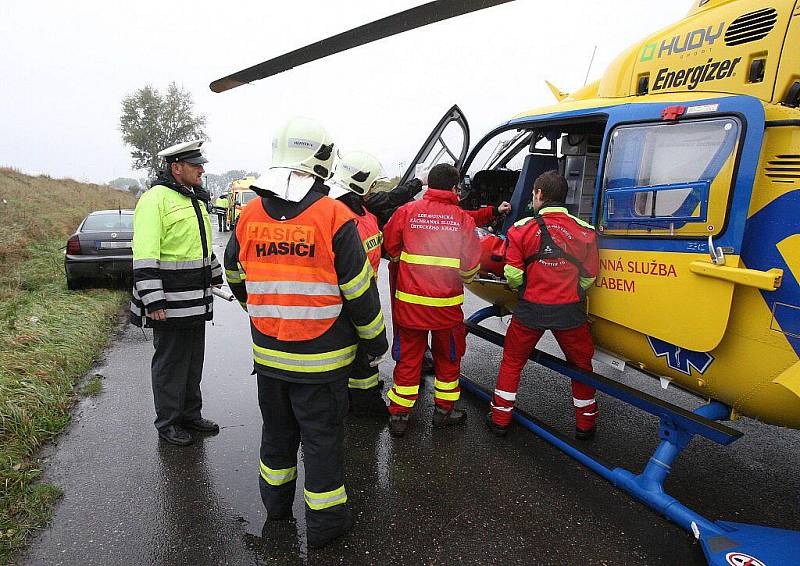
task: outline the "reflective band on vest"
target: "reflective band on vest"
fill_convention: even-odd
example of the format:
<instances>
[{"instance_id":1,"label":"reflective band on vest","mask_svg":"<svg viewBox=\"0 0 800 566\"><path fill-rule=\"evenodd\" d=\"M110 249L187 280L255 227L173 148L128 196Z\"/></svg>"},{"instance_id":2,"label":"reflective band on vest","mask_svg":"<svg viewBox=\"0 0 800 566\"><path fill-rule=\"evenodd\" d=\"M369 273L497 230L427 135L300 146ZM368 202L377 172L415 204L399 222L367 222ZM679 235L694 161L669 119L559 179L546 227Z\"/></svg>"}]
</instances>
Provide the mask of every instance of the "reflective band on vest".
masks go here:
<instances>
[{"instance_id":1,"label":"reflective band on vest","mask_svg":"<svg viewBox=\"0 0 800 566\"><path fill-rule=\"evenodd\" d=\"M305 341L317 338L326 332L341 314L343 294L363 292L361 279L350 282L352 286L345 291L340 288L334 264L333 237L342 225L353 218L352 213L342 204L327 198L321 198L313 203L296 217L282 221L271 218L258 200L254 206L245 206L237 223L236 236L240 244L239 262L247 290L247 310L253 325L258 332L282 341ZM259 358L256 352L256 363L296 371L328 371L319 367L337 363L332 361L317 365L316 369L297 369L297 359L282 359L271 354L266 358Z\"/></svg>"},{"instance_id":2,"label":"reflective band on vest","mask_svg":"<svg viewBox=\"0 0 800 566\"><path fill-rule=\"evenodd\" d=\"M464 300L464 295L462 294L452 297L447 297L441 298L418 295L407 293L397 290L395 293L395 297L400 300L409 303L428 306L441 307L454 306L462 304Z\"/></svg>"},{"instance_id":3,"label":"reflective band on vest","mask_svg":"<svg viewBox=\"0 0 800 566\"><path fill-rule=\"evenodd\" d=\"M246 289L248 294L282 294L315 295L338 294L339 290L338 285L323 283L308 283L292 281L246 281Z\"/></svg>"},{"instance_id":4,"label":"reflective band on vest","mask_svg":"<svg viewBox=\"0 0 800 566\"><path fill-rule=\"evenodd\" d=\"M347 494L343 485L332 491L318 493L304 489L305 502L311 510L320 510L343 504L347 502Z\"/></svg>"},{"instance_id":5,"label":"reflective band on vest","mask_svg":"<svg viewBox=\"0 0 800 566\"><path fill-rule=\"evenodd\" d=\"M352 364L356 357L357 345L353 345L334 351L310 354L288 353L261 347L254 344L253 349L254 361L259 365L287 371L310 373L320 373L335 370Z\"/></svg>"},{"instance_id":6,"label":"reflective band on vest","mask_svg":"<svg viewBox=\"0 0 800 566\"><path fill-rule=\"evenodd\" d=\"M401 252L400 261L412 264L421 265L438 266L458 269L460 266L460 259L448 257L432 256L409 254L405 252Z\"/></svg>"},{"instance_id":7,"label":"reflective band on vest","mask_svg":"<svg viewBox=\"0 0 800 566\"><path fill-rule=\"evenodd\" d=\"M322 307L311 306L255 305L249 303L249 294L248 297L248 313L251 317L264 318L277 318L285 320L301 320L305 321L318 320L326 320L338 317L341 311L341 305L334 305Z\"/></svg>"}]
</instances>

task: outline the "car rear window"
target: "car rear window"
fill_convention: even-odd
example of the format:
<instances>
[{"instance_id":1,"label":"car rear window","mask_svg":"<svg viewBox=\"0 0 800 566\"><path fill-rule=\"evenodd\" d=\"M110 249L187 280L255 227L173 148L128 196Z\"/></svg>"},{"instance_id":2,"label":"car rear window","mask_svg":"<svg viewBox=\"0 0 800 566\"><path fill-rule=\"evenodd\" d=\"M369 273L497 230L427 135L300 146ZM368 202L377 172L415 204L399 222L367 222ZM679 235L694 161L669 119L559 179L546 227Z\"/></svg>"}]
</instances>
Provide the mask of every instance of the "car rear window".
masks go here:
<instances>
[{"instance_id":1,"label":"car rear window","mask_svg":"<svg viewBox=\"0 0 800 566\"><path fill-rule=\"evenodd\" d=\"M83 226L82 231L107 231L111 230L128 231L133 231L133 214L121 214L116 212L114 213L90 214L86 219Z\"/></svg>"}]
</instances>

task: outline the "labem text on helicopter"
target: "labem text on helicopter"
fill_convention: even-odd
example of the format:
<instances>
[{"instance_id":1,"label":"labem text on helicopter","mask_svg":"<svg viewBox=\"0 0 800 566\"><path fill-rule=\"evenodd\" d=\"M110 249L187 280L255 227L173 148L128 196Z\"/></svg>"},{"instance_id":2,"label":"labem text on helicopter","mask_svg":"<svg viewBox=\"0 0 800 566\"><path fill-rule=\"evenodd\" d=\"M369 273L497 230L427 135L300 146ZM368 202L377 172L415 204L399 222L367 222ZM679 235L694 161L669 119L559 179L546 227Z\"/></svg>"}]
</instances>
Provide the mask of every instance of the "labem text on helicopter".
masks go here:
<instances>
[{"instance_id":1,"label":"labem text on helicopter","mask_svg":"<svg viewBox=\"0 0 800 566\"><path fill-rule=\"evenodd\" d=\"M800 429L800 98L800 0L694 0L685 19L640 41L618 56L600 79L570 94L550 85L558 104L518 114L489 132L469 150L469 128L458 106L451 108L436 126L400 181L408 180L419 167L447 161L460 167L467 206L511 202L514 212L481 234L486 246L481 276L468 289L492 305L472 315L467 322L470 333L501 345L503 336L479 325L480 320L513 312L517 297L500 278L503 258L492 255L492 242L526 213L535 177L556 168L569 180L569 212L597 226L602 270L587 300L593 335L605 361L620 368L627 364L710 401L693 413L596 374L587 374L537 350L531 359L566 375L583 381L660 418L660 445L641 474L607 466L522 410L514 416L519 422L695 535L711 565L759 565L800 564L800 532L709 520L664 493L662 485L674 460L695 434L728 445L742 434L720 422L743 415L778 426ZM267 61L210 83L212 91L221 92L375 40L513 0L438 0L367 24ZM465 387L487 399L487 391L467 381Z\"/></svg>"}]
</instances>

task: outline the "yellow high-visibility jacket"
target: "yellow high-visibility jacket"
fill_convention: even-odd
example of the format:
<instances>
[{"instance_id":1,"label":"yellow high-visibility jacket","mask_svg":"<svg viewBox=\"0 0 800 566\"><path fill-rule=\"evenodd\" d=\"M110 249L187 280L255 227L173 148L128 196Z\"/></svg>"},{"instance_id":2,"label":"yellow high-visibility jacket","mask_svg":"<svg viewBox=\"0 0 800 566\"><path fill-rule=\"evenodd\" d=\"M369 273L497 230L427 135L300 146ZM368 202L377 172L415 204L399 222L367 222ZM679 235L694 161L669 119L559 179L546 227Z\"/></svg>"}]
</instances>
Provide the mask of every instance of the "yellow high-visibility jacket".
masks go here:
<instances>
[{"instance_id":1,"label":"yellow high-visibility jacket","mask_svg":"<svg viewBox=\"0 0 800 566\"><path fill-rule=\"evenodd\" d=\"M171 179L161 178L159 183L143 194L137 204L134 215L133 259L133 296L131 304L131 322L138 326L172 326L183 325L212 319L213 309L212 285L222 284L222 268L212 250L211 226L204 202L199 198L201 193L180 185ZM153 320L148 314L165 308L167 318L164 322Z\"/></svg>"}]
</instances>

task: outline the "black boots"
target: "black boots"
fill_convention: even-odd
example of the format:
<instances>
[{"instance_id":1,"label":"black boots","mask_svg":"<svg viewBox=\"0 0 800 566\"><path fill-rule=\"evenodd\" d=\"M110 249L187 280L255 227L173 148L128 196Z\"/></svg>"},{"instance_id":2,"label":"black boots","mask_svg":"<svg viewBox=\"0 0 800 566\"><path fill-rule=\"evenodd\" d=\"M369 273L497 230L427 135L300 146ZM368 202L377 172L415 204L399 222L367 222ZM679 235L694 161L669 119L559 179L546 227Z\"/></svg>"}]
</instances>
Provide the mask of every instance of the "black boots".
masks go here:
<instances>
[{"instance_id":1,"label":"black boots","mask_svg":"<svg viewBox=\"0 0 800 566\"><path fill-rule=\"evenodd\" d=\"M502 426L495 423L492 419L492 413L491 411L486 414L484 419L485 423L492 434L498 437L505 437L508 431L508 426Z\"/></svg>"},{"instance_id":2,"label":"black boots","mask_svg":"<svg viewBox=\"0 0 800 566\"><path fill-rule=\"evenodd\" d=\"M458 425L465 422L467 416L465 411L453 408L451 411L445 411L437 406L434 410L432 423L435 428L441 428Z\"/></svg>"},{"instance_id":3,"label":"black boots","mask_svg":"<svg viewBox=\"0 0 800 566\"><path fill-rule=\"evenodd\" d=\"M387 406L382 396L383 382L379 380L378 384L368 389L349 388L350 404L350 412L357 416L363 416L387 418L389 414Z\"/></svg>"},{"instance_id":4,"label":"black boots","mask_svg":"<svg viewBox=\"0 0 800 566\"><path fill-rule=\"evenodd\" d=\"M180 446L187 446L193 443L193 438L186 430L176 425L170 425L158 430L159 437L169 443Z\"/></svg>"},{"instance_id":5,"label":"black boots","mask_svg":"<svg viewBox=\"0 0 800 566\"><path fill-rule=\"evenodd\" d=\"M392 437L402 437L408 429L410 414L408 413L398 413L389 416L389 431Z\"/></svg>"},{"instance_id":6,"label":"black boots","mask_svg":"<svg viewBox=\"0 0 800 566\"><path fill-rule=\"evenodd\" d=\"M220 431L218 424L208 419L200 418L193 421L185 421L182 423L184 428L200 432L214 434L218 433Z\"/></svg>"}]
</instances>

